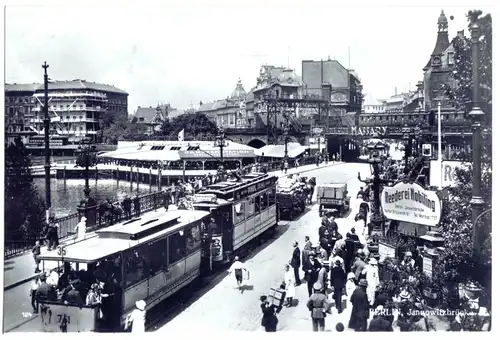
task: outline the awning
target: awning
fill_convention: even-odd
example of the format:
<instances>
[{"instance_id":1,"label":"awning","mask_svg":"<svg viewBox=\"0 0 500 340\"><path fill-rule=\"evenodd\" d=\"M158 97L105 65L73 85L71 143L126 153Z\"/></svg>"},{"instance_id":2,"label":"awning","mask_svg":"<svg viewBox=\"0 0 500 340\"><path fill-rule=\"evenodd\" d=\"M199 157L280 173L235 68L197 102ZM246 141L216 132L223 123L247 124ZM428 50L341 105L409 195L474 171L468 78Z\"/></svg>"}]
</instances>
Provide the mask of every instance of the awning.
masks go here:
<instances>
[{"instance_id":1,"label":"awning","mask_svg":"<svg viewBox=\"0 0 500 340\"><path fill-rule=\"evenodd\" d=\"M181 159L178 151L160 150L151 151L149 150L130 152L126 152L126 150L118 150L110 152L104 153L97 157L104 158L102 157L117 159L127 160L148 161L177 161Z\"/></svg>"},{"instance_id":2,"label":"awning","mask_svg":"<svg viewBox=\"0 0 500 340\"><path fill-rule=\"evenodd\" d=\"M259 149L255 150L255 155L260 156L276 158L285 158L285 145L267 145ZM289 158L294 158L298 156L304 152L306 148L298 143L289 143L287 147L288 155Z\"/></svg>"}]
</instances>

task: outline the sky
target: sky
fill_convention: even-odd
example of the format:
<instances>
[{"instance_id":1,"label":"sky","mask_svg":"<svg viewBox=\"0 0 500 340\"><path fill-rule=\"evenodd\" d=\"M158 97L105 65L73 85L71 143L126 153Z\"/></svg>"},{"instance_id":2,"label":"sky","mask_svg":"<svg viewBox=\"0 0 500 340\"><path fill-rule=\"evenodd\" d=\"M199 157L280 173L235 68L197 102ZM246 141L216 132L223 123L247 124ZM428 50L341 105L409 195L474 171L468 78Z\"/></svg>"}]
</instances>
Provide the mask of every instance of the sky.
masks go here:
<instances>
[{"instance_id":1,"label":"sky","mask_svg":"<svg viewBox=\"0 0 500 340\"><path fill-rule=\"evenodd\" d=\"M43 82L42 62L49 63L49 78L59 80L83 79L112 85L129 92L129 115L139 106L155 106L159 103L171 103L174 107L187 108L192 104L225 98L231 94L239 77L247 91L255 86L261 64L289 66L301 74L301 60L337 59L343 66L353 68L361 79L365 94L373 98L387 98L394 94L413 88L423 76L422 69L427 62L436 42L437 21L442 8L448 17L450 40L461 30L466 28L466 14L469 9L481 9L485 12L492 12L487 2L476 1L474 5L465 5L455 1L418 1L420 5L397 7L379 3L316 1L205 1L184 0L177 2L161 2L135 1L130 5L103 2L69 6L68 2L51 4L50 6L8 5L5 10L5 82L10 83Z\"/></svg>"}]
</instances>

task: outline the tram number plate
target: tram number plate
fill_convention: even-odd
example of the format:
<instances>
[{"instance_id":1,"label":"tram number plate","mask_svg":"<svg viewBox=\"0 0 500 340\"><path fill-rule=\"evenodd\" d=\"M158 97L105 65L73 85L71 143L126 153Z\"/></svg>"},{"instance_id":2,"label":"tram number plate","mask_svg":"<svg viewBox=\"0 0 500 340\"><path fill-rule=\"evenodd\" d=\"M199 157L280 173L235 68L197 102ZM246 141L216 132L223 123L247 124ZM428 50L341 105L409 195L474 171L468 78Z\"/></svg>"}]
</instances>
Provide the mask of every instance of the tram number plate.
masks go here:
<instances>
[{"instance_id":1,"label":"tram number plate","mask_svg":"<svg viewBox=\"0 0 500 340\"><path fill-rule=\"evenodd\" d=\"M60 324L65 316L66 318L67 325L68 324L72 323L71 322L71 317L69 315L63 314L57 314L58 322Z\"/></svg>"}]
</instances>

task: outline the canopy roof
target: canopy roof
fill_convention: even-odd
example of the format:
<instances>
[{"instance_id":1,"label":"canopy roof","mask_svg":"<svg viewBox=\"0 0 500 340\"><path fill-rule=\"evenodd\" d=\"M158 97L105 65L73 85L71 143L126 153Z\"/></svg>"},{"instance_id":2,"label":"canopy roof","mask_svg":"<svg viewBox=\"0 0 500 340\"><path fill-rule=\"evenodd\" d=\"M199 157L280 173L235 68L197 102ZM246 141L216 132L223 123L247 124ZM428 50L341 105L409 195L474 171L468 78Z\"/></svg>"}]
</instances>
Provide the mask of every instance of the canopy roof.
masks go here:
<instances>
[{"instance_id":1,"label":"canopy roof","mask_svg":"<svg viewBox=\"0 0 500 340\"><path fill-rule=\"evenodd\" d=\"M151 161L167 161L190 160L219 159L220 155L220 148L216 146L214 142L208 141L145 141L143 142L119 142L117 150L100 154L98 157L126 160ZM230 159L255 158L255 149L249 146L230 141L226 141L226 145L223 150L224 158Z\"/></svg>"},{"instance_id":2,"label":"canopy roof","mask_svg":"<svg viewBox=\"0 0 500 340\"><path fill-rule=\"evenodd\" d=\"M255 151L255 155L260 156L278 158L285 158L285 145L267 145ZM307 149L298 143L289 143L287 147L288 155L289 158L295 158L303 153Z\"/></svg>"}]
</instances>

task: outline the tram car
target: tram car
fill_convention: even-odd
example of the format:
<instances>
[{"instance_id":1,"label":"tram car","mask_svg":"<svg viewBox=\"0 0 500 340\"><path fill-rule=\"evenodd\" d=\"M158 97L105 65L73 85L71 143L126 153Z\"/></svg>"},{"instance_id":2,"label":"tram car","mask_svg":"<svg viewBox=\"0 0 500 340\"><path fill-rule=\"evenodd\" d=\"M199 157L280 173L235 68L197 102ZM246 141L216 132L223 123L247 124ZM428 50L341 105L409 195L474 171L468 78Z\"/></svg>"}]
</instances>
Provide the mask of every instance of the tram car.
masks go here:
<instances>
[{"instance_id":1,"label":"tram car","mask_svg":"<svg viewBox=\"0 0 500 340\"><path fill-rule=\"evenodd\" d=\"M234 256L244 253L248 244L268 231L273 232L278 222L276 194L276 185L278 178L269 174L259 173L251 173L240 177L236 180L231 180L214 184L209 186L193 196L192 203L194 209L210 212L210 217L206 219L205 226L212 226L213 230L207 230L211 245L211 263L231 261ZM214 224L209 220L214 219Z\"/></svg>"},{"instance_id":2,"label":"tram car","mask_svg":"<svg viewBox=\"0 0 500 340\"><path fill-rule=\"evenodd\" d=\"M42 332L60 332L117 331L123 328L127 316L133 311L136 301L143 300L147 303L146 310L150 309L182 288L194 282L200 277L202 232L202 223L211 213L204 211L182 210L170 211L160 210L146 213L140 217L96 231L95 235L89 234L89 238L40 255L43 266L47 261L56 261L64 270L65 279L71 289L77 289L83 301L76 303L68 303L69 299L64 296L68 289L59 290L60 296L49 301L42 301L40 311ZM103 297L101 305L86 305L85 299L90 288L97 286L109 297Z\"/></svg>"}]
</instances>

